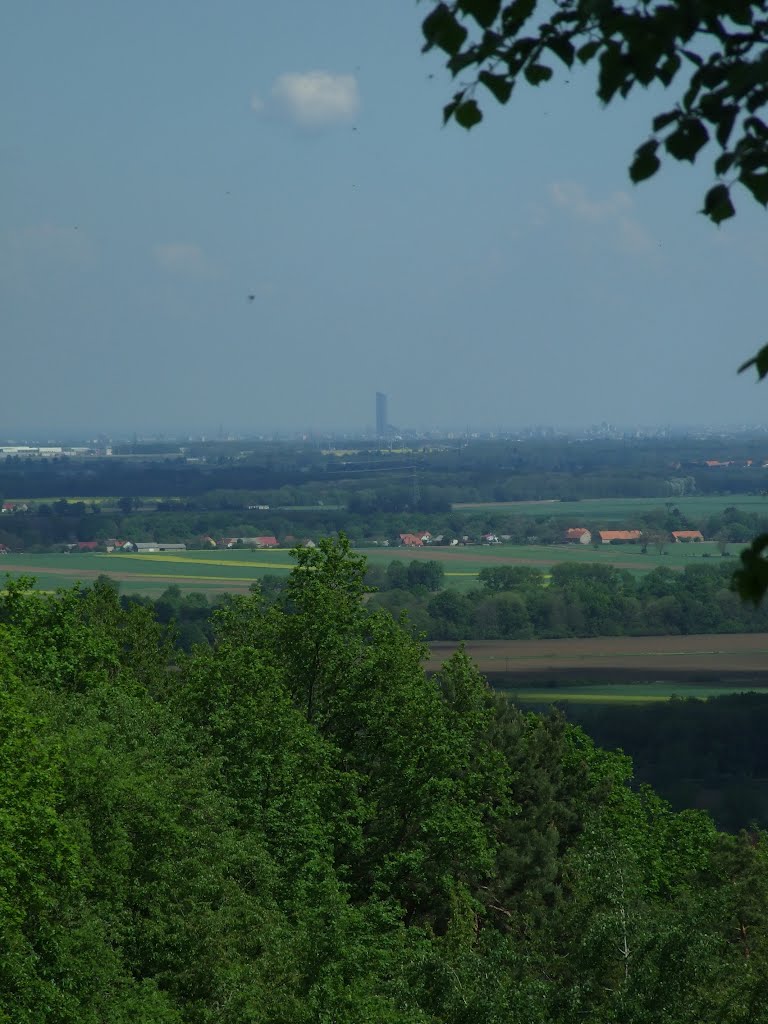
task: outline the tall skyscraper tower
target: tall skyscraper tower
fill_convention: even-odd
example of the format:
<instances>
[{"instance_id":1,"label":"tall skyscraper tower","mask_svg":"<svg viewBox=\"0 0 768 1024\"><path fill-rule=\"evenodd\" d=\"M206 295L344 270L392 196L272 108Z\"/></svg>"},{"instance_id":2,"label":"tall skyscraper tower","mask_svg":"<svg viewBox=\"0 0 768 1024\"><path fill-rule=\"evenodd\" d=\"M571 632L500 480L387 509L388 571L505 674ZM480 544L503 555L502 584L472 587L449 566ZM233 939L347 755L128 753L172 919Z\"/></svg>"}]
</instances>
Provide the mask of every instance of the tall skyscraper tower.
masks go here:
<instances>
[{"instance_id":1,"label":"tall skyscraper tower","mask_svg":"<svg viewBox=\"0 0 768 1024\"><path fill-rule=\"evenodd\" d=\"M385 437L388 431L387 398L387 394L376 392L376 435L379 437Z\"/></svg>"}]
</instances>

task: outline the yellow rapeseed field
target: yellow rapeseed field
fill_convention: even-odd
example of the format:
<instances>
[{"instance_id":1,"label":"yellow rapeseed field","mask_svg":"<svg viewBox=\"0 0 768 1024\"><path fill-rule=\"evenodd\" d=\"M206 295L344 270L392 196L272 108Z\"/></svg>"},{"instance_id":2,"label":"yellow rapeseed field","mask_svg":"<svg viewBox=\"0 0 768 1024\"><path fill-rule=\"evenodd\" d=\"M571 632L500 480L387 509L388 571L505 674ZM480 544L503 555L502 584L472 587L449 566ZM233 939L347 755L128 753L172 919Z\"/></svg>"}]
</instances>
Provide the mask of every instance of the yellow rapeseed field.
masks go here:
<instances>
[{"instance_id":1,"label":"yellow rapeseed field","mask_svg":"<svg viewBox=\"0 0 768 1024\"><path fill-rule=\"evenodd\" d=\"M115 553L105 554L101 553L99 557L111 559L122 559L128 562L138 559L156 562L191 564L201 566L213 566L259 568L272 568L282 570L289 570L294 567L294 563L282 563L270 561L220 559L202 558L190 556L170 555L163 553L129 553L121 554Z\"/></svg>"}]
</instances>

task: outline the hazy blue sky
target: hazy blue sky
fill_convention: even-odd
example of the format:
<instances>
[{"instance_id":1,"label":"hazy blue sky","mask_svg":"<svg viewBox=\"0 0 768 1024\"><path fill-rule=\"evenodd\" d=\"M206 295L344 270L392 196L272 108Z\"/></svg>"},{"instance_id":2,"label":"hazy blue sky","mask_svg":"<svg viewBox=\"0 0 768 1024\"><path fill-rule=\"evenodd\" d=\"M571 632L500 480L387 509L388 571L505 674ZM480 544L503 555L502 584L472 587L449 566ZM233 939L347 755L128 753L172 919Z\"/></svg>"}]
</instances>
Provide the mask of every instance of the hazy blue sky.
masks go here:
<instances>
[{"instance_id":1,"label":"hazy blue sky","mask_svg":"<svg viewBox=\"0 0 768 1024\"><path fill-rule=\"evenodd\" d=\"M416 427L542 423L762 423L766 418L768 387L734 371L766 338L767 216L742 193L736 220L716 230L698 214L708 170L666 165L656 180L634 189L625 168L664 97L641 95L614 110L600 110L584 72L517 95L506 109L486 101L487 120L471 132L441 125L441 109L452 88L437 55L421 55L420 20L430 7L407 0L119 0L32 0L4 4L0 16L0 331L0 436L38 430L250 430L373 425L375 390L388 392L392 422Z\"/></svg>"}]
</instances>

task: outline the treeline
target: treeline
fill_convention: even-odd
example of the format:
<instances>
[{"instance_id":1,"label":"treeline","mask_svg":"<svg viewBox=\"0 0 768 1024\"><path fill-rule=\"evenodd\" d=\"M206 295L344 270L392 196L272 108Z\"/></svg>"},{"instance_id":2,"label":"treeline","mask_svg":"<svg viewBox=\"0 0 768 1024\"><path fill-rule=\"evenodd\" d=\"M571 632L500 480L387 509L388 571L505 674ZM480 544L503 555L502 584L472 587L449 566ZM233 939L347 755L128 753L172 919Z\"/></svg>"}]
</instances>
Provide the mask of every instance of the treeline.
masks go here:
<instances>
[{"instance_id":1,"label":"treeline","mask_svg":"<svg viewBox=\"0 0 768 1024\"><path fill-rule=\"evenodd\" d=\"M500 566L479 571L480 587L464 593L449 587L434 594L391 590L372 596L372 603L397 615L405 611L414 630L433 640L487 640L630 635L760 632L768 630L768 607L755 607L742 601L730 588L733 567L698 563L679 572L660 566L640 578L609 565L571 564L553 565L548 579L542 571L525 567Z\"/></svg>"},{"instance_id":2,"label":"treeline","mask_svg":"<svg viewBox=\"0 0 768 1024\"><path fill-rule=\"evenodd\" d=\"M410 631L431 640L514 640L633 635L677 635L711 633L744 633L768 631L768 607L746 604L730 589L732 570L728 565L693 564L680 573L660 566L641 578L610 566L567 564L553 566L550 574L523 566L485 568L479 574L480 586L467 592L443 587L443 566L438 562L414 560L409 563L394 560L389 567L367 567L368 604L398 617L405 612ZM209 643L213 634L212 615L232 598L225 594L210 602L203 593L184 593L178 585L169 586L157 599L131 594L120 598L125 607L135 603L152 609L163 625L175 624L180 648L188 651L194 643ZM267 602L286 607L287 589L284 577L268 574L253 587Z\"/></svg>"},{"instance_id":3,"label":"treeline","mask_svg":"<svg viewBox=\"0 0 768 1024\"><path fill-rule=\"evenodd\" d=\"M215 643L180 656L147 608L122 608L109 585L40 596L12 583L0 598L0 942L0 1018L19 1024L204 1024L303 1024L327 1019L345 1024L468 1024L472 1021L547 1024L672 1021L676 1024L744 1024L761 1019L768 976L768 841L758 830L736 837L718 833L707 816L692 811L676 814L650 790L631 791L629 759L601 750L561 718L522 713L491 694L464 654L457 654L431 679L421 670L422 646L392 617L365 604L364 565L343 542L324 541L319 549L302 551L282 606L255 595L234 599L215 616Z\"/></svg>"},{"instance_id":4,"label":"treeline","mask_svg":"<svg viewBox=\"0 0 768 1024\"><path fill-rule=\"evenodd\" d=\"M532 439L413 444L409 451L388 452L350 441L341 455L308 444L244 442L233 444L190 445L164 456L140 445L108 457L39 459L10 456L0 462L0 497L42 500L75 497L125 496L137 500L149 495L194 500L211 508L211 495L239 494L252 496L250 503L277 505L341 505L360 515L407 511L440 512L459 502L636 497L674 498L693 493L757 493L765 489L767 473L762 469L768 443L762 440L630 439L619 441L572 441L564 438L547 441ZM713 469L705 465L706 460L722 463Z\"/></svg>"},{"instance_id":5,"label":"treeline","mask_svg":"<svg viewBox=\"0 0 768 1024\"><path fill-rule=\"evenodd\" d=\"M676 807L699 807L711 813L721 828L735 832L751 823L768 826L768 746L764 740L768 731L768 696L762 693L737 693L708 699L682 698L644 705L562 703L561 708L569 719L583 727L598 745L613 749L620 748L632 757L636 778L649 784Z\"/></svg>"}]
</instances>

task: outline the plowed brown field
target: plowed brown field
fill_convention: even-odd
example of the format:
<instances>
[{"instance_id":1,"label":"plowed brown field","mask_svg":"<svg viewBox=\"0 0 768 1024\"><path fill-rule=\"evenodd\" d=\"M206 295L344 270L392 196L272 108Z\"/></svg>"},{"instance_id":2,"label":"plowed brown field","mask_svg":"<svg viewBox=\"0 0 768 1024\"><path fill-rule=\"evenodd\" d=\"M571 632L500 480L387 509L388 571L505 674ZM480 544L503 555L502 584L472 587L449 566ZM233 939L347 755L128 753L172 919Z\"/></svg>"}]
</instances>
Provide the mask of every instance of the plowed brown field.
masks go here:
<instances>
[{"instance_id":1,"label":"plowed brown field","mask_svg":"<svg viewBox=\"0 0 768 1024\"><path fill-rule=\"evenodd\" d=\"M740 683L750 680L768 686L768 634L709 634L685 636L616 637L577 639L511 641L469 641L464 647L482 672L492 677L502 675L521 680L542 681L546 679L603 681L658 680L719 681ZM432 642L426 669L433 672L459 645L452 642Z\"/></svg>"}]
</instances>

